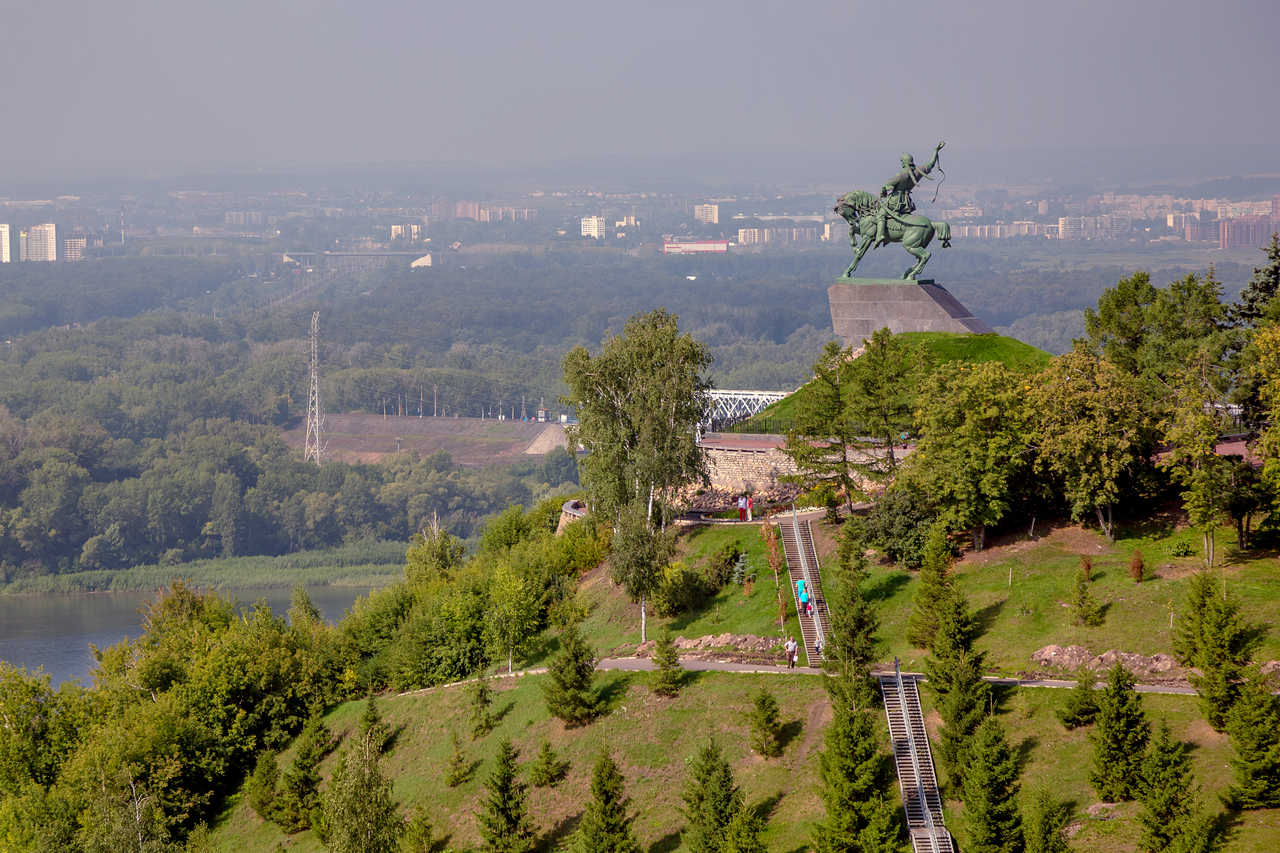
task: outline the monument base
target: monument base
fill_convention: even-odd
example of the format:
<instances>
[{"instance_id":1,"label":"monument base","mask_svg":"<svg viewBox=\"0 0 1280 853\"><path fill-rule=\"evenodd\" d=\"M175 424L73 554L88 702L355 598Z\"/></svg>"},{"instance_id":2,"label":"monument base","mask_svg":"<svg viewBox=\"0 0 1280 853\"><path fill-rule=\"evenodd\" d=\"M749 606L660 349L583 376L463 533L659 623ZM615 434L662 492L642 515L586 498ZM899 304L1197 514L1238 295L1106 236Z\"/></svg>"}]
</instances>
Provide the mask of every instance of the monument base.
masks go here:
<instances>
[{"instance_id":1,"label":"monument base","mask_svg":"<svg viewBox=\"0 0 1280 853\"><path fill-rule=\"evenodd\" d=\"M915 332L950 332L966 334L994 334L995 330L976 317L945 289L930 280L908 281L896 279L838 279L828 292L834 330L844 346L859 346L877 330L887 326L892 333Z\"/></svg>"}]
</instances>

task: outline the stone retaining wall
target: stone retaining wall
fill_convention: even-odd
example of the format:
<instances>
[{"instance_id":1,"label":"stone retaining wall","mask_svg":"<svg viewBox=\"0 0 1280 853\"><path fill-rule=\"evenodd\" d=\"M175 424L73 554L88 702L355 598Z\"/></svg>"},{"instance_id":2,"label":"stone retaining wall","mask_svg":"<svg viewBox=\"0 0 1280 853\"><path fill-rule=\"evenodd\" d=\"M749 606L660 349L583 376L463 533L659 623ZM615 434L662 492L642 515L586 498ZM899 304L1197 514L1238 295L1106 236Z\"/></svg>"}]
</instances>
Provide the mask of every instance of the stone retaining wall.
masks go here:
<instances>
[{"instance_id":1,"label":"stone retaining wall","mask_svg":"<svg viewBox=\"0 0 1280 853\"><path fill-rule=\"evenodd\" d=\"M709 447L705 448L712 485L717 488L733 492L760 492L775 488L781 475L796 474L796 466L779 448L758 448L744 449Z\"/></svg>"}]
</instances>

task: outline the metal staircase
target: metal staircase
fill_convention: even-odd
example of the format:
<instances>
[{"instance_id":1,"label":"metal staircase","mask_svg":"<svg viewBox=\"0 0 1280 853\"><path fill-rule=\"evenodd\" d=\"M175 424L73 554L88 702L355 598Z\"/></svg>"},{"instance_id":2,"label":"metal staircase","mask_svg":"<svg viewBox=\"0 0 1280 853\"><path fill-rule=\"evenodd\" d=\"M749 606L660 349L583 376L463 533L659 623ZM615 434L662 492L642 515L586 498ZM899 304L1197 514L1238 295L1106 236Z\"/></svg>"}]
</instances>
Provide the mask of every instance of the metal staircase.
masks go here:
<instances>
[{"instance_id":1,"label":"metal staircase","mask_svg":"<svg viewBox=\"0 0 1280 853\"><path fill-rule=\"evenodd\" d=\"M894 674L879 676L899 783L913 849L917 853L955 853L955 844L945 827L942 805L915 679L902 677L896 658Z\"/></svg>"},{"instance_id":2,"label":"metal staircase","mask_svg":"<svg viewBox=\"0 0 1280 853\"><path fill-rule=\"evenodd\" d=\"M825 641L830 632L830 624L827 606L822 592L819 567L809 522L799 520L793 507L792 518L787 521L779 521L779 528L787 564L791 592L800 624L806 658L811 667L819 666L822 660L814 654L815 643L819 640ZM803 578L814 608L814 617L807 617L803 615L795 583Z\"/></svg>"}]
</instances>

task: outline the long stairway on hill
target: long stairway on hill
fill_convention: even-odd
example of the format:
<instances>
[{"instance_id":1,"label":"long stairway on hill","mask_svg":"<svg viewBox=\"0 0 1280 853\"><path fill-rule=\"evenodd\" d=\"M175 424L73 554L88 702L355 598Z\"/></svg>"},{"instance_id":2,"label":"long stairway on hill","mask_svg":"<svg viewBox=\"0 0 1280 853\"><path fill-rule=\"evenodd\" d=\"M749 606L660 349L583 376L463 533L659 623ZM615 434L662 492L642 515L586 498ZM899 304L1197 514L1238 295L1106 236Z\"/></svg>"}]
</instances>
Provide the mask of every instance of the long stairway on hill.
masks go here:
<instances>
[{"instance_id":1,"label":"long stairway on hill","mask_svg":"<svg viewBox=\"0 0 1280 853\"><path fill-rule=\"evenodd\" d=\"M896 658L894 675L881 675L880 681L899 783L914 853L955 853L954 842L945 827L942 806L915 678L901 676Z\"/></svg>"},{"instance_id":2,"label":"long stairway on hill","mask_svg":"<svg viewBox=\"0 0 1280 853\"><path fill-rule=\"evenodd\" d=\"M817 667L822 663L822 657L814 653L815 644L820 638L824 643L830 632L829 614L821 586L819 566L809 522L798 519L793 508L791 518L779 517L779 526L787 564L791 591L800 623L805 653L810 666ZM803 616L796 586L799 580L803 580L814 607L814 617Z\"/></svg>"}]
</instances>

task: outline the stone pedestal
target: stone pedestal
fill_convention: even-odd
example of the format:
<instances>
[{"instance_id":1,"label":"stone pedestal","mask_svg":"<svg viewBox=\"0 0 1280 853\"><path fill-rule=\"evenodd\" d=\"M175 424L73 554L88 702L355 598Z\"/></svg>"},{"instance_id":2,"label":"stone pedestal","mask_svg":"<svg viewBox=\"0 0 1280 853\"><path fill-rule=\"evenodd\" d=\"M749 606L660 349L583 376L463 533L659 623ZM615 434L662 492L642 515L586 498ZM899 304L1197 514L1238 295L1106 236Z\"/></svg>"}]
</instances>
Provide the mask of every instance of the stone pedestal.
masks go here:
<instances>
[{"instance_id":1,"label":"stone pedestal","mask_svg":"<svg viewBox=\"0 0 1280 853\"><path fill-rule=\"evenodd\" d=\"M945 332L983 334L996 332L989 325L976 317L946 290L931 280L907 281L892 279L839 279L828 291L834 331L844 346L858 346L875 331L886 326L894 333L913 332Z\"/></svg>"}]
</instances>

